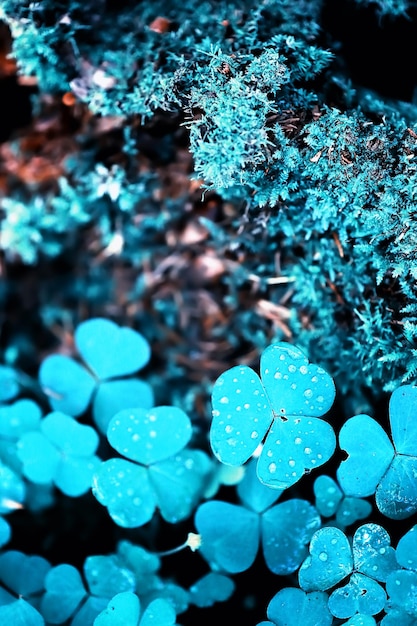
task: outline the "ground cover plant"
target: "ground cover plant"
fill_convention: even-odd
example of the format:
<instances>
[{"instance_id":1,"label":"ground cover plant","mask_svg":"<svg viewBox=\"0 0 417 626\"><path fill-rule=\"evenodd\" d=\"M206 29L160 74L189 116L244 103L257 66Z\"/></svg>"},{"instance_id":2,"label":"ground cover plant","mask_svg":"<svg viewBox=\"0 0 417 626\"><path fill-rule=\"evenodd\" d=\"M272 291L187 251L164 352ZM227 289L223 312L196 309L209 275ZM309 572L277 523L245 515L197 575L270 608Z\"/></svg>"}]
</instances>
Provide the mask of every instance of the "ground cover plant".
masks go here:
<instances>
[{"instance_id":1,"label":"ground cover plant","mask_svg":"<svg viewBox=\"0 0 417 626\"><path fill-rule=\"evenodd\" d=\"M0 4L0 500L0 622L26 626L186 626L208 619L254 626L417 625L417 229L416 184L417 116L414 68L400 72L416 41L417 13L412 0L299 0L148 2L3 0Z\"/></svg>"}]
</instances>

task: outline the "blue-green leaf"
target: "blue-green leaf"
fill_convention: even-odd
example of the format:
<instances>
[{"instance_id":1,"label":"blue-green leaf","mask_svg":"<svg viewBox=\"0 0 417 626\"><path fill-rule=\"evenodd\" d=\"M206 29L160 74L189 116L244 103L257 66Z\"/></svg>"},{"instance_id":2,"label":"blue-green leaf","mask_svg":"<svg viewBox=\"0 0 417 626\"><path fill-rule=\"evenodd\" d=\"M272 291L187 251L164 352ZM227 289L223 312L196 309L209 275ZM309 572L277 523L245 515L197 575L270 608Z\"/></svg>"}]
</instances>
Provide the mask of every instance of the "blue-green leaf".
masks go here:
<instances>
[{"instance_id":1,"label":"blue-green leaf","mask_svg":"<svg viewBox=\"0 0 417 626\"><path fill-rule=\"evenodd\" d=\"M41 611L46 621L55 624L63 623L73 615L80 604L87 595L85 588L80 575L77 569L71 565L67 564L60 564L50 570L45 579L45 584L46 592L41 601Z\"/></svg>"},{"instance_id":2,"label":"blue-green leaf","mask_svg":"<svg viewBox=\"0 0 417 626\"><path fill-rule=\"evenodd\" d=\"M328 596L322 592L318 592L306 593L300 589L296 588L284 588L275 595L270 602L267 609L267 617L277 626L329 626L333 623L333 618L327 606Z\"/></svg>"},{"instance_id":3,"label":"blue-green leaf","mask_svg":"<svg viewBox=\"0 0 417 626\"><path fill-rule=\"evenodd\" d=\"M149 410L137 408L121 411L112 418L109 425L107 434L109 442L119 453L128 458L144 465L149 465L168 458L174 455L187 445L191 437L191 423L188 417L181 409L171 406L160 406Z\"/></svg>"},{"instance_id":4,"label":"blue-green leaf","mask_svg":"<svg viewBox=\"0 0 417 626\"><path fill-rule=\"evenodd\" d=\"M147 469L123 459L116 458L103 462L94 474L92 490L93 494L102 505L106 506L112 519L121 527L132 528L138 527L151 520L157 504L156 495L149 481Z\"/></svg>"},{"instance_id":5,"label":"blue-green leaf","mask_svg":"<svg viewBox=\"0 0 417 626\"><path fill-rule=\"evenodd\" d=\"M120 327L112 321L102 318L94 318L82 323L77 327L74 337L76 345L85 362L99 379L105 379L132 374L146 365L150 357L150 348L146 339L139 333L128 327Z\"/></svg>"},{"instance_id":6,"label":"blue-green leaf","mask_svg":"<svg viewBox=\"0 0 417 626\"><path fill-rule=\"evenodd\" d=\"M140 626L174 626L176 619L176 613L171 603L162 598L157 598L148 605L140 621Z\"/></svg>"},{"instance_id":7,"label":"blue-green leaf","mask_svg":"<svg viewBox=\"0 0 417 626\"><path fill-rule=\"evenodd\" d=\"M192 603L200 608L204 608L212 606L215 602L222 602L228 600L235 590L235 585L232 579L224 575L213 572L211 572L204 576L190 587L190 600Z\"/></svg>"},{"instance_id":8,"label":"blue-green leaf","mask_svg":"<svg viewBox=\"0 0 417 626\"><path fill-rule=\"evenodd\" d=\"M213 419L210 432L210 443L215 456L222 462L230 465L239 466L248 460L264 437L274 418L273 413L264 388L257 374L250 368L246 366L236 366L223 373L216 381L213 387L212 395Z\"/></svg>"},{"instance_id":9,"label":"blue-green leaf","mask_svg":"<svg viewBox=\"0 0 417 626\"><path fill-rule=\"evenodd\" d=\"M356 531L353 538L353 552L355 569L364 574L378 581L385 582L388 576L393 570L397 569L397 563L394 550L390 544L390 537L387 531L379 525L372 523L360 526Z\"/></svg>"},{"instance_id":10,"label":"blue-green leaf","mask_svg":"<svg viewBox=\"0 0 417 626\"><path fill-rule=\"evenodd\" d=\"M384 476L382 477L375 494L376 502L378 509L387 517L394 519L405 519L417 512L417 484L416 480L417 472L417 456L396 455Z\"/></svg>"},{"instance_id":11,"label":"blue-green leaf","mask_svg":"<svg viewBox=\"0 0 417 626\"><path fill-rule=\"evenodd\" d=\"M337 474L338 481L346 495L357 497L365 497L374 494L378 484L394 457L394 449L387 435L380 425L369 416L363 414L350 418L342 428L339 435L339 446L348 453L348 458L340 464Z\"/></svg>"},{"instance_id":12,"label":"blue-green leaf","mask_svg":"<svg viewBox=\"0 0 417 626\"><path fill-rule=\"evenodd\" d=\"M76 417L80 415L87 409L97 382L85 368L71 358L58 354L47 357L42 363L39 372L39 380L43 390L48 397L50 404L53 409Z\"/></svg>"},{"instance_id":13,"label":"blue-green leaf","mask_svg":"<svg viewBox=\"0 0 417 626\"><path fill-rule=\"evenodd\" d=\"M153 488L156 496L157 505L163 518L170 523L176 523L181 520L185 519L191 515L201 497L205 487L212 467L210 459L203 451L185 449L169 459L151 465L148 470L149 481Z\"/></svg>"},{"instance_id":14,"label":"blue-green leaf","mask_svg":"<svg viewBox=\"0 0 417 626\"><path fill-rule=\"evenodd\" d=\"M406 455L417 456L417 422L416 418L417 410L417 386L403 385L393 391L390 399L389 408L390 420L392 436L395 447L397 453Z\"/></svg>"},{"instance_id":15,"label":"blue-green leaf","mask_svg":"<svg viewBox=\"0 0 417 626\"><path fill-rule=\"evenodd\" d=\"M246 462L266 436L258 461L257 474L262 483L282 490L294 484L308 471L325 463L333 454L336 442L333 429L329 424L318 418L331 407L335 396L335 387L331 378L322 368L310 364L301 349L284 343L270 345L263 353L261 359L261 381L254 371L245 366L234 367L221 375L214 385L212 397L213 417L210 434L210 441L214 453L221 462L232 465L239 465Z\"/></svg>"},{"instance_id":16,"label":"blue-green leaf","mask_svg":"<svg viewBox=\"0 0 417 626\"><path fill-rule=\"evenodd\" d=\"M262 514L261 523L262 542L264 557L269 569L277 575L288 575L296 570L308 553L306 546L311 539L314 532L320 528L321 520L317 510L309 502L299 499L290 499L271 508Z\"/></svg>"},{"instance_id":17,"label":"blue-green leaf","mask_svg":"<svg viewBox=\"0 0 417 626\"><path fill-rule=\"evenodd\" d=\"M94 626L138 626L140 613L140 602L138 596L134 593L127 591L115 595L110 601L106 609L99 614L94 621Z\"/></svg>"},{"instance_id":18,"label":"blue-green leaf","mask_svg":"<svg viewBox=\"0 0 417 626\"><path fill-rule=\"evenodd\" d=\"M119 411L133 407L139 407L143 409L148 409L152 407L154 403L154 397L152 387L144 381L134 378L128 379L105 381L100 384L94 396L93 403L93 415L95 423L99 429L103 434L107 434L108 427L111 420Z\"/></svg>"},{"instance_id":19,"label":"blue-green leaf","mask_svg":"<svg viewBox=\"0 0 417 626\"><path fill-rule=\"evenodd\" d=\"M396 551L396 558L399 564L406 569L417 570L417 525L415 525L406 533L405 533L398 543Z\"/></svg>"},{"instance_id":20,"label":"blue-green leaf","mask_svg":"<svg viewBox=\"0 0 417 626\"><path fill-rule=\"evenodd\" d=\"M308 359L300 349L287 343L279 342L266 348L262 354L260 364L261 378L274 411L275 415L284 416L317 417L325 414L332 406L335 396L335 385L329 374L320 367L314 364L310 364Z\"/></svg>"},{"instance_id":21,"label":"blue-green leaf","mask_svg":"<svg viewBox=\"0 0 417 626\"><path fill-rule=\"evenodd\" d=\"M353 560L352 551L348 539L342 531L336 528L330 527L325 527L315 532L311 540L309 548L310 554L302 564L299 571L299 583L301 588L306 591L324 591L332 587L342 580L352 572L353 568Z\"/></svg>"},{"instance_id":22,"label":"blue-green leaf","mask_svg":"<svg viewBox=\"0 0 417 626\"><path fill-rule=\"evenodd\" d=\"M195 516L195 524L198 532L202 538L201 552L211 565L229 573L237 573L247 570L254 562L259 546L260 524L258 515L241 506L219 501L209 501L200 505Z\"/></svg>"},{"instance_id":23,"label":"blue-green leaf","mask_svg":"<svg viewBox=\"0 0 417 626\"><path fill-rule=\"evenodd\" d=\"M378 614L384 607L387 599L385 591L376 581L358 573L353 573L348 583L343 587L336 589L330 596L328 606L332 614L336 617L342 619L350 618L356 613L362 613L370 615Z\"/></svg>"}]
</instances>

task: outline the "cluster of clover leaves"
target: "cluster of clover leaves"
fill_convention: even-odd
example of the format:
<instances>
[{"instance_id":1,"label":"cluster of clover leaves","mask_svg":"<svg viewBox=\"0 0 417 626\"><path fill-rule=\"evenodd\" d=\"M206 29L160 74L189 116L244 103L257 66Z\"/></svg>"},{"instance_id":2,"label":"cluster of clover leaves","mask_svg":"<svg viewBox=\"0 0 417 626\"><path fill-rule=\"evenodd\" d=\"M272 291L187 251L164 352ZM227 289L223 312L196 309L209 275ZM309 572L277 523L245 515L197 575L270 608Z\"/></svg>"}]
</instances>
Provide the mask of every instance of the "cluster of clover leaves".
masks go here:
<instances>
[{"instance_id":1,"label":"cluster of clover leaves","mask_svg":"<svg viewBox=\"0 0 417 626\"><path fill-rule=\"evenodd\" d=\"M369 520L350 533L348 528L372 515L372 504L363 498L374 496L378 511L392 520L407 519L417 512L417 387L403 385L391 394L389 409L392 442L378 422L367 415L355 415L342 426L338 436L339 447L347 453L334 478L322 473L314 482L314 502L291 496L291 488L306 474L325 464L333 456L338 440L330 423L323 418L335 400L335 385L327 372L310 362L299 348L283 342L270 345L261 355L260 376L247 365L230 368L217 379L212 390L212 419L207 450L195 448L194 424L182 409L174 406L155 406L150 384L132 375L147 365L151 354L147 340L138 332L98 317L80 324L74 336L78 359L58 354L46 357L40 369L38 382L52 409L46 416L34 400L18 396L23 392L18 372L3 365L0 372L0 623L30 626L58 624L76 626L173 626L190 605L203 608L230 598L236 587L233 576L250 568L261 550L267 568L275 575L294 581L290 588L277 581L278 590L266 609L267 620L257 626L398 625L417 625L417 524L404 533L395 550L385 528ZM13 511L23 507L34 512L53 506L56 490L73 499L90 491L119 528L144 527L157 514L170 524L194 518L185 546L199 552L209 572L187 589L160 575L161 556L126 540L118 542L113 554L87 556L82 572L68 562L52 566L44 557L7 549L13 530ZM232 503L215 498L221 484L236 490ZM104 459L97 453L101 439L112 452ZM77 421L91 407L91 423Z\"/></svg>"}]
</instances>

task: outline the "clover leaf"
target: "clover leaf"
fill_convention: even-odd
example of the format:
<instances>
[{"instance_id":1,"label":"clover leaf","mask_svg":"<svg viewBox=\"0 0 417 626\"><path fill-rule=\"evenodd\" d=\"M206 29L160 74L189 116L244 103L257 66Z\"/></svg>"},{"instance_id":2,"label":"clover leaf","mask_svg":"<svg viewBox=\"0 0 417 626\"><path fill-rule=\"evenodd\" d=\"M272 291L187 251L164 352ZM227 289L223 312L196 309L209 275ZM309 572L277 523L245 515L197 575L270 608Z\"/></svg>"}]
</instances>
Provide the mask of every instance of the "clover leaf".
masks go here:
<instances>
[{"instance_id":1,"label":"clover leaf","mask_svg":"<svg viewBox=\"0 0 417 626\"><path fill-rule=\"evenodd\" d=\"M210 572L201 578L192 585L189 590L190 594L190 602L198 607L203 608L212 606L214 603L228 600L235 590L235 585L232 579L227 576L214 572Z\"/></svg>"},{"instance_id":2,"label":"clover leaf","mask_svg":"<svg viewBox=\"0 0 417 626\"><path fill-rule=\"evenodd\" d=\"M416 555L417 541L417 524L402 536L397 545L396 554L396 559L400 567L405 568L404 570L398 569L390 573L387 579L386 587L389 598L386 608L387 616L383 621L384 624L398 623L404 624L408 624L409 620L417 620L416 592L417 584L417 559ZM410 622L414 625L414 621Z\"/></svg>"},{"instance_id":3,"label":"clover leaf","mask_svg":"<svg viewBox=\"0 0 417 626\"><path fill-rule=\"evenodd\" d=\"M237 466L246 462L265 437L257 468L258 477L264 484L281 489L289 487L298 481L304 474L326 462L333 454L335 447L335 436L332 427L326 422L318 418L328 411L333 404L335 393L334 381L323 369L310 363L302 351L297 347L284 343L277 343L270 346L262 353L260 366L261 378L248 366L236 366L225 372L215 381L212 394L213 419L210 432L210 443L215 456L223 463Z\"/></svg>"},{"instance_id":4,"label":"clover leaf","mask_svg":"<svg viewBox=\"0 0 417 626\"><path fill-rule=\"evenodd\" d=\"M328 596L322 592L316 592L306 593L300 589L296 588L283 588L270 601L267 608L267 615L270 622L264 622L257 626L262 626L262 624L270 624L278 626L331 626L334 619L327 606Z\"/></svg>"},{"instance_id":5,"label":"clover leaf","mask_svg":"<svg viewBox=\"0 0 417 626\"><path fill-rule=\"evenodd\" d=\"M77 569L71 565L63 563L50 569L45 579L45 587L46 591L42 599L40 608L42 614L47 622L53 624L61 624L70 620L71 626L91 626L99 613L104 610L112 597L118 593L135 590L135 574L120 564L115 556L93 556L86 559L83 569L86 585Z\"/></svg>"},{"instance_id":6,"label":"clover leaf","mask_svg":"<svg viewBox=\"0 0 417 626\"><path fill-rule=\"evenodd\" d=\"M26 432L38 429L41 421L42 413L41 409L34 401L27 399L21 399L8 405L0 406L0 457L9 467L17 472L21 471L21 463L17 455L17 443L19 438Z\"/></svg>"},{"instance_id":7,"label":"clover leaf","mask_svg":"<svg viewBox=\"0 0 417 626\"><path fill-rule=\"evenodd\" d=\"M44 580L51 566L47 560L38 556L28 556L19 551L11 550L0 555L0 624L12 624L18 626L44 626L43 618L37 609L40 597L44 590Z\"/></svg>"},{"instance_id":8,"label":"clover leaf","mask_svg":"<svg viewBox=\"0 0 417 626\"><path fill-rule=\"evenodd\" d=\"M118 410L132 406L150 408L153 404L153 393L149 384L138 379L121 379L132 374L144 367L150 359L150 348L146 339L139 332L127 327L120 327L112 321L101 318L95 318L80 324L75 331L74 338L75 345L86 366L85 367L73 359L63 355L51 355L44 360L39 371L39 378L41 385L48 397L52 408L76 417L84 413L93 397L93 417L100 431L105 434L110 420Z\"/></svg>"},{"instance_id":9,"label":"clover leaf","mask_svg":"<svg viewBox=\"0 0 417 626\"><path fill-rule=\"evenodd\" d=\"M269 569L277 574L285 575L294 572L299 566L307 552L306 546L314 532L320 525L320 517L314 507L304 500L298 499L291 499L275 506L271 507L281 494L259 482L256 475L256 464L253 459L247 466L245 475L238 487L238 494L244 506L214 500L205 502L198 507L195 517L195 525L202 538L201 552L211 566L229 573L237 573L246 570L254 563L261 542L265 560Z\"/></svg>"},{"instance_id":10,"label":"clover leaf","mask_svg":"<svg viewBox=\"0 0 417 626\"><path fill-rule=\"evenodd\" d=\"M386 600L385 590L377 583L385 582L396 567L395 551L390 545L389 534L379 525L370 523L360 526L354 534L352 548L346 535L339 528L327 527L319 529L313 536L310 543L310 554L301 566L299 572L299 585L305 591L325 591L338 584L345 578L352 574L347 584L340 589L334 590L329 599L329 609L336 618L348 618L358 613L373 615L378 613L384 608Z\"/></svg>"},{"instance_id":11,"label":"clover leaf","mask_svg":"<svg viewBox=\"0 0 417 626\"><path fill-rule=\"evenodd\" d=\"M339 436L340 447L348 453L348 458L340 464L337 474L338 480L345 493L350 496L363 497L375 494L377 508L385 515L393 519L404 519L417 512L417 484L415 478L417 474L417 386L403 385L392 393L389 405L389 412L393 445L383 429L375 420L365 414L358 415L348 420L341 429Z\"/></svg>"},{"instance_id":12,"label":"clover leaf","mask_svg":"<svg viewBox=\"0 0 417 626\"><path fill-rule=\"evenodd\" d=\"M370 503L363 499L346 496L334 480L330 476L322 475L316 479L314 483L315 505L320 514L324 517L331 517L335 516L335 523L330 524L342 529L351 525L358 520L366 518L372 512L372 507Z\"/></svg>"},{"instance_id":13,"label":"clover leaf","mask_svg":"<svg viewBox=\"0 0 417 626\"><path fill-rule=\"evenodd\" d=\"M8 366L4 365L0 365L0 402L6 402L14 398L18 394L19 390L18 374L14 369Z\"/></svg>"},{"instance_id":14,"label":"clover leaf","mask_svg":"<svg viewBox=\"0 0 417 626\"><path fill-rule=\"evenodd\" d=\"M119 411L111 420L108 429L108 439L113 448L128 459L112 458L102 463L95 473L93 484L93 493L99 502L108 508L110 516L118 525L131 528L143 525L151 519L157 506L165 520L174 523L189 516L208 481L212 466L209 457L201 451L184 449L191 437L191 424L187 415L179 408L168 406L159 406L148 411L139 408Z\"/></svg>"},{"instance_id":15,"label":"clover leaf","mask_svg":"<svg viewBox=\"0 0 417 626\"><path fill-rule=\"evenodd\" d=\"M149 604L141 616L141 604L137 595L131 592L123 592L114 596L109 603L107 608L98 615L94 622L94 626L174 626L176 621L176 615L175 611L170 603L163 599L155 599Z\"/></svg>"},{"instance_id":16,"label":"clover leaf","mask_svg":"<svg viewBox=\"0 0 417 626\"><path fill-rule=\"evenodd\" d=\"M22 471L27 478L35 483L43 485L53 483L65 494L72 497L76 497L85 493L90 489L94 472L101 460L95 454L99 441L98 435L92 427L80 424L71 417L56 411L46 416L41 422L38 430L25 433L19 440L17 444L17 454L23 465Z\"/></svg>"}]
</instances>

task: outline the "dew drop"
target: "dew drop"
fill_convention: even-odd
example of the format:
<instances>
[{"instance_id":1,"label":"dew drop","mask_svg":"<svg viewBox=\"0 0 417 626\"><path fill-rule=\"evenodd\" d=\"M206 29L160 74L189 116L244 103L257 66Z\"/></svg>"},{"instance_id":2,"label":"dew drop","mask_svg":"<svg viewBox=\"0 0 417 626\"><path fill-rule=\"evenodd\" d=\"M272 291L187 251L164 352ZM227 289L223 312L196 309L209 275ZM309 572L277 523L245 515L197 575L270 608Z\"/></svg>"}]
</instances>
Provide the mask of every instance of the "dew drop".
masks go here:
<instances>
[{"instance_id":1,"label":"dew drop","mask_svg":"<svg viewBox=\"0 0 417 626\"><path fill-rule=\"evenodd\" d=\"M219 402L222 404L228 404L229 402L229 400L227 396L223 396L220 400Z\"/></svg>"},{"instance_id":2,"label":"dew drop","mask_svg":"<svg viewBox=\"0 0 417 626\"><path fill-rule=\"evenodd\" d=\"M212 412L212 416L214 417L218 417L220 414L220 412L216 409L215 408Z\"/></svg>"},{"instance_id":3,"label":"dew drop","mask_svg":"<svg viewBox=\"0 0 417 626\"><path fill-rule=\"evenodd\" d=\"M326 552L321 552L318 557L320 561L325 562L328 560L328 556Z\"/></svg>"},{"instance_id":4,"label":"dew drop","mask_svg":"<svg viewBox=\"0 0 417 626\"><path fill-rule=\"evenodd\" d=\"M386 548L382 547L381 549L380 547L379 553L381 554L385 554L386 550Z\"/></svg>"},{"instance_id":5,"label":"dew drop","mask_svg":"<svg viewBox=\"0 0 417 626\"><path fill-rule=\"evenodd\" d=\"M257 439L259 435L258 436L258 432L254 431L251 434L251 439Z\"/></svg>"},{"instance_id":6,"label":"dew drop","mask_svg":"<svg viewBox=\"0 0 417 626\"><path fill-rule=\"evenodd\" d=\"M157 432L155 430L151 430L149 434L151 438L155 438L157 436Z\"/></svg>"},{"instance_id":7,"label":"dew drop","mask_svg":"<svg viewBox=\"0 0 417 626\"><path fill-rule=\"evenodd\" d=\"M305 375L306 373L307 375L308 370L307 366L303 365L299 368L300 373Z\"/></svg>"},{"instance_id":8,"label":"dew drop","mask_svg":"<svg viewBox=\"0 0 417 626\"><path fill-rule=\"evenodd\" d=\"M333 545L336 545L337 544L337 540L338 539L334 538L331 540L331 544Z\"/></svg>"},{"instance_id":9,"label":"dew drop","mask_svg":"<svg viewBox=\"0 0 417 626\"><path fill-rule=\"evenodd\" d=\"M308 389L305 390L303 394L305 398L310 398L314 395L313 394L312 390L308 388Z\"/></svg>"},{"instance_id":10,"label":"dew drop","mask_svg":"<svg viewBox=\"0 0 417 626\"><path fill-rule=\"evenodd\" d=\"M271 450L268 450L267 453L267 455L269 458L273 456L273 454Z\"/></svg>"},{"instance_id":11,"label":"dew drop","mask_svg":"<svg viewBox=\"0 0 417 626\"><path fill-rule=\"evenodd\" d=\"M233 431L233 427L229 425L228 424L225 428L225 432L229 434Z\"/></svg>"},{"instance_id":12,"label":"dew drop","mask_svg":"<svg viewBox=\"0 0 417 626\"><path fill-rule=\"evenodd\" d=\"M139 441L140 439L140 438L139 434L135 433L132 437L132 441L135 442Z\"/></svg>"},{"instance_id":13,"label":"dew drop","mask_svg":"<svg viewBox=\"0 0 417 626\"><path fill-rule=\"evenodd\" d=\"M282 374L280 372L276 372L274 375L274 379L278 379L277 380L282 378Z\"/></svg>"},{"instance_id":14,"label":"dew drop","mask_svg":"<svg viewBox=\"0 0 417 626\"><path fill-rule=\"evenodd\" d=\"M291 389L294 390L297 388L297 385L294 383L291 384Z\"/></svg>"},{"instance_id":15,"label":"dew drop","mask_svg":"<svg viewBox=\"0 0 417 626\"><path fill-rule=\"evenodd\" d=\"M294 441L295 444L298 445L302 443L302 439L300 437L296 437Z\"/></svg>"},{"instance_id":16,"label":"dew drop","mask_svg":"<svg viewBox=\"0 0 417 626\"><path fill-rule=\"evenodd\" d=\"M312 453L312 449L308 447L304 448L304 453L306 454L310 454Z\"/></svg>"},{"instance_id":17,"label":"dew drop","mask_svg":"<svg viewBox=\"0 0 417 626\"><path fill-rule=\"evenodd\" d=\"M243 405L245 409L249 409L250 408L250 404L248 403L246 403Z\"/></svg>"},{"instance_id":18,"label":"dew drop","mask_svg":"<svg viewBox=\"0 0 417 626\"><path fill-rule=\"evenodd\" d=\"M269 472L271 473L275 473L277 468L276 464L274 463L270 463L268 467Z\"/></svg>"},{"instance_id":19,"label":"dew drop","mask_svg":"<svg viewBox=\"0 0 417 626\"><path fill-rule=\"evenodd\" d=\"M295 467L296 463L295 460L291 459L288 461L288 465L291 467Z\"/></svg>"},{"instance_id":20,"label":"dew drop","mask_svg":"<svg viewBox=\"0 0 417 626\"><path fill-rule=\"evenodd\" d=\"M291 374L292 373L296 372L296 368L297 369L295 365L291 364L288 366L288 370Z\"/></svg>"}]
</instances>

